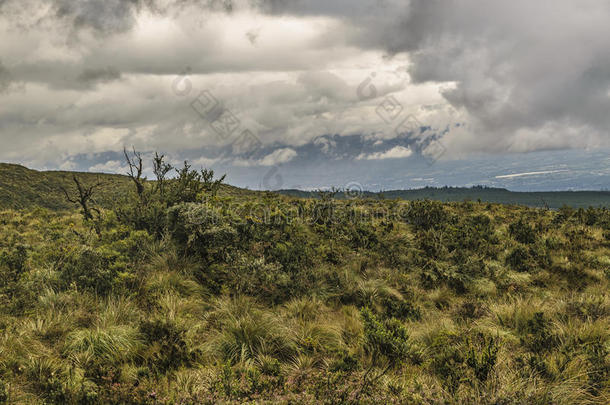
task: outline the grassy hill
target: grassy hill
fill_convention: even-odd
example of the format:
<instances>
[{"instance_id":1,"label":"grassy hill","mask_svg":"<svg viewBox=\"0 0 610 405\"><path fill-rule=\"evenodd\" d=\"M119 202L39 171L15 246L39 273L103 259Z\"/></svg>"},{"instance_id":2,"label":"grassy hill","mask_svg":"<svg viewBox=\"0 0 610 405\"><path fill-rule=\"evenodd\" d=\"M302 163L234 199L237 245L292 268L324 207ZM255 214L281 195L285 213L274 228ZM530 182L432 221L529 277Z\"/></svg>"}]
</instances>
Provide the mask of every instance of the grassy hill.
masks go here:
<instances>
[{"instance_id":1,"label":"grassy hill","mask_svg":"<svg viewBox=\"0 0 610 405\"><path fill-rule=\"evenodd\" d=\"M102 185L98 194L98 203L103 206L109 206L111 202L115 200L126 192L130 186L129 180L126 176L116 175L85 173L76 173L61 171L54 171L42 172L33 170L17 165L0 163L0 208L8 208L19 209L37 206L54 210L65 210L73 208L73 205L66 201L65 196L61 190L61 186L69 190L75 189L72 177L75 173L85 184L92 184L101 181Z\"/></svg>"},{"instance_id":2,"label":"grassy hill","mask_svg":"<svg viewBox=\"0 0 610 405\"><path fill-rule=\"evenodd\" d=\"M64 171L36 171L19 165L0 163L0 209L20 209L38 206L52 210L69 210L75 206L67 201L60 187L70 190L76 189L73 179L74 174L85 184L93 184L101 182L101 186L95 196L97 204L105 208L110 208L115 201L120 201L134 188L131 180L125 175L86 173L80 173ZM241 189L228 185L223 185L220 191L221 195L231 196L248 195L256 192Z\"/></svg>"}]
</instances>

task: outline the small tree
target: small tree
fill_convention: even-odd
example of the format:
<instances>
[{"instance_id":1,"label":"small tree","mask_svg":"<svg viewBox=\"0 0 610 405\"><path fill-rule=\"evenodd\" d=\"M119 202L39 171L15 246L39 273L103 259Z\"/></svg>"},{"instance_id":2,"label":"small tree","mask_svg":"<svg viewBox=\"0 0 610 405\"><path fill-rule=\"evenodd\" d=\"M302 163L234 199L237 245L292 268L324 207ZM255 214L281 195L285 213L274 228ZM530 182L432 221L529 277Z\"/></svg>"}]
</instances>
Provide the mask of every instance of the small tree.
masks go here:
<instances>
[{"instance_id":1,"label":"small tree","mask_svg":"<svg viewBox=\"0 0 610 405\"><path fill-rule=\"evenodd\" d=\"M531 244L535 243L536 239L536 233L533 227L528 224L523 218L520 218L518 222L512 223L509 226L509 234L516 240L524 244Z\"/></svg>"},{"instance_id":2,"label":"small tree","mask_svg":"<svg viewBox=\"0 0 610 405\"><path fill-rule=\"evenodd\" d=\"M214 170L204 169L199 172L195 170L191 170L191 165L185 160L184 165L181 169L176 169L178 176L173 182L172 187L173 201L170 205L187 202L197 202L202 192L208 195L215 195L220 187L226 176L226 174L214 181Z\"/></svg>"},{"instance_id":3,"label":"small tree","mask_svg":"<svg viewBox=\"0 0 610 405\"><path fill-rule=\"evenodd\" d=\"M210 169L202 169L200 173L203 191L207 194L212 195L212 196L216 195L221 185L226 178L226 174L215 180L214 179L214 171Z\"/></svg>"}]
</instances>

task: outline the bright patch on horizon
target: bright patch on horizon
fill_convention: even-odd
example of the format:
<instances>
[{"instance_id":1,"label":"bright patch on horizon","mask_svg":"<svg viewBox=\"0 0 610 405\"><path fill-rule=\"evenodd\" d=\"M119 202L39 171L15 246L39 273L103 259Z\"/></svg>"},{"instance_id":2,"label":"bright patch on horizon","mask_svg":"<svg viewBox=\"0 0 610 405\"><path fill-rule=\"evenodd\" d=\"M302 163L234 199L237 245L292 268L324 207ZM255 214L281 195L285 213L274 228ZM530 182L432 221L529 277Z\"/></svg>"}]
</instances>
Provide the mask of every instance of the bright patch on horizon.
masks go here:
<instances>
[{"instance_id":1,"label":"bright patch on horizon","mask_svg":"<svg viewBox=\"0 0 610 405\"><path fill-rule=\"evenodd\" d=\"M529 176L540 175L557 173L569 171L567 170L554 170L550 171L544 171L530 172L513 174L505 175L495 176L496 179L511 178Z\"/></svg>"}]
</instances>

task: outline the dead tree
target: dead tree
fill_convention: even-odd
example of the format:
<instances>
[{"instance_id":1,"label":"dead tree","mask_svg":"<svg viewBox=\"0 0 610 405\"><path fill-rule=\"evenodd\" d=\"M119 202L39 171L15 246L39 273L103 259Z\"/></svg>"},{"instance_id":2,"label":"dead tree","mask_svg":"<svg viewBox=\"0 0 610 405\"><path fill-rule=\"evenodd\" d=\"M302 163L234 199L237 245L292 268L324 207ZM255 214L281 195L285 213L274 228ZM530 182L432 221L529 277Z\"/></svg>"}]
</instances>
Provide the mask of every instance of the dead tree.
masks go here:
<instances>
[{"instance_id":1,"label":"dead tree","mask_svg":"<svg viewBox=\"0 0 610 405\"><path fill-rule=\"evenodd\" d=\"M155 174L157 181L156 186L156 190L158 190L161 197L164 197L165 185L166 177L168 173L174 169L172 165L165 162L165 155L159 155L156 151L153 161L153 173Z\"/></svg>"},{"instance_id":2,"label":"dead tree","mask_svg":"<svg viewBox=\"0 0 610 405\"><path fill-rule=\"evenodd\" d=\"M143 160L140 153L133 148L133 157L130 157L126 149L124 147L124 153L127 163L129 167L127 174L133 181L136 187L137 194L141 200L143 197L145 189L144 184L147 178L142 177L143 171Z\"/></svg>"},{"instance_id":3,"label":"dead tree","mask_svg":"<svg viewBox=\"0 0 610 405\"><path fill-rule=\"evenodd\" d=\"M93 198L96 189L103 184L99 181L92 185L87 186L81 183L77 176L73 174L73 180L77 189L78 196L72 197L68 191L63 187L60 188L64 193L67 200L72 203L80 205L85 220L93 220L94 216L93 213L96 213L99 219L100 214L100 210L94 206L95 202Z\"/></svg>"}]
</instances>

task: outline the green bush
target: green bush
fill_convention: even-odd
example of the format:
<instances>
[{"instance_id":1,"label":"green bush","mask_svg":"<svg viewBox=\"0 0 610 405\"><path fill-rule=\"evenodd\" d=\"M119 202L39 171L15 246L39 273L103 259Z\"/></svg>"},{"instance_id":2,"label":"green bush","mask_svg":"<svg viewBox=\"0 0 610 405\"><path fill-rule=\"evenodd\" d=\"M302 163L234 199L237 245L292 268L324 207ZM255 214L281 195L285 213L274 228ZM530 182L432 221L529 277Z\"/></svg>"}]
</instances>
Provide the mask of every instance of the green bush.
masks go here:
<instances>
[{"instance_id":1,"label":"green bush","mask_svg":"<svg viewBox=\"0 0 610 405\"><path fill-rule=\"evenodd\" d=\"M230 252L237 247L238 231L232 227L228 218L206 204L186 203L169 208L167 212L167 224L168 232L172 237L187 254L197 256L210 263L226 260Z\"/></svg>"},{"instance_id":2,"label":"green bush","mask_svg":"<svg viewBox=\"0 0 610 405\"><path fill-rule=\"evenodd\" d=\"M466 364L472 369L476 377L480 382L484 383L488 378L495 366L497 361L498 349L499 351L497 340L491 337L487 337L483 335L478 336L481 341L483 347L479 350L472 342L468 342L470 347L465 359Z\"/></svg>"},{"instance_id":3,"label":"green bush","mask_svg":"<svg viewBox=\"0 0 610 405\"><path fill-rule=\"evenodd\" d=\"M532 270L531 257L528 250L523 246L519 245L510 251L510 252L506 258L506 263L510 266L515 270L521 272L526 272Z\"/></svg>"},{"instance_id":4,"label":"green bush","mask_svg":"<svg viewBox=\"0 0 610 405\"><path fill-rule=\"evenodd\" d=\"M536 240L536 233L534 229L521 218L519 221L510 224L509 228L509 232L512 237L519 242L525 244L533 244Z\"/></svg>"},{"instance_id":5,"label":"green bush","mask_svg":"<svg viewBox=\"0 0 610 405\"><path fill-rule=\"evenodd\" d=\"M69 253L61 267L60 272L60 280L62 281L64 290L73 286L80 290L87 291L101 295L108 295L111 291L116 278L119 272L125 270L125 264L119 253L105 248L97 249L86 248L81 250L76 250Z\"/></svg>"},{"instance_id":6,"label":"green bush","mask_svg":"<svg viewBox=\"0 0 610 405\"><path fill-rule=\"evenodd\" d=\"M140 325L139 329L149 347L144 356L145 364L155 372L161 375L184 366L190 366L197 359L198 353L196 350L192 350L188 345L185 338L186 331L173 322L166 320L145 320Z\"/></svg>"},{"instance_id":7,"label":"green bush","mask_svg":"<svg viewBox=\"0 0 610 405\"><path fill-rule=\"evenodd\" d=\"M266 263L264 258L252 259L242 255L231 268L228 279L226 281L233 291L242 294L258 297L263 301L272 304L278 304L283 302L291 297L291 292L294 291L291 275L284 271L281 265L276 263Z\"/></svg>"},{"instance_id":8,"label":"green bush","mask_svg":"<svg viewBox=\"0 0 610 405\"><path fill-rule=\"evenodd\" d=\"M445 226L449 218L449 216L444 207L443 204L437 201L423 200L417 200L411 202L406 213L406 218L407 222L413 225L417 229L425 230L432 229L439 229Z\"/></svg>"},{"instance_id":9,"label":"green bush","mask_svg":"<svg viewBox=\"0 0 610 405\"><path fill-rule=\"evenodd\" d=\"M531 351L537 353L552 350L559 342L556 335L551 332L551 327L550 323L545 316L543 312L536 312L532 318L527 320L527 324L524 333L521 337L521 343Z\"/></svg>"},{"instance_id":10,"label":"green bush","mask_svg":"<svg viewBox=\"0 0 610 405\"><path fill-rule=\"evenodd\" d=\"M388 367L393 367L397 365L401 362L407 360L411 352L411 346L408 333L405 327L396 319L392 318L382 321L377 318L369 308L363 308L361 313L364 329L365 349L372 357L374 364L384 359L388 362Z\"/></svg>"}]
</instances>

